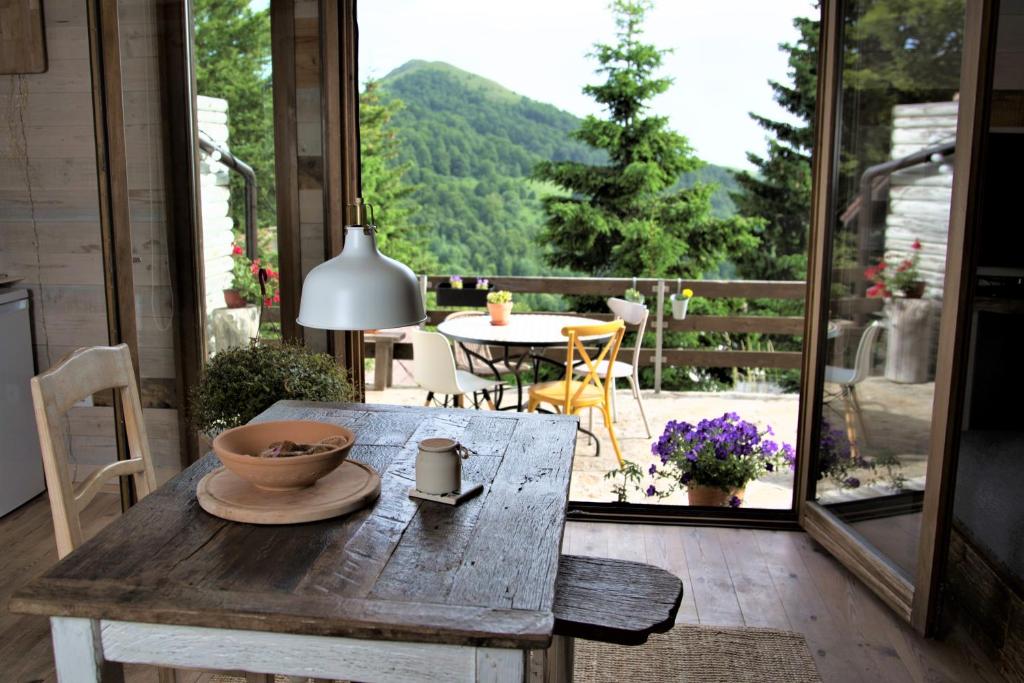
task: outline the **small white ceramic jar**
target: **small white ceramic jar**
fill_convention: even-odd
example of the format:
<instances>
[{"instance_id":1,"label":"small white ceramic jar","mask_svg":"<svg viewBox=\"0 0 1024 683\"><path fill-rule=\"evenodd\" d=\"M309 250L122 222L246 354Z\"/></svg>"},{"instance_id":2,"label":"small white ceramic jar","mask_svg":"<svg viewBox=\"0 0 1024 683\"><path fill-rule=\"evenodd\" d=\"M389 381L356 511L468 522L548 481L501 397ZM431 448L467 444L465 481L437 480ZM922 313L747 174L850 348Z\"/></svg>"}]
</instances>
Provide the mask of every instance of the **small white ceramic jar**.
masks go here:
<instances>
[{"instance_id":1,"label":"small white ceramic jar","mask_svg":"<svg viewBox=\"0 0 1024 683\"><path fill-rule=\"evenodd\" d=\"M421 492L434 495L458 494L461 489L461 459L467 456L467 451L457 441L447 438L436 437L422 440L419 444L419 449L416 461L416 489Z\"/></svg>"}]
</instances>

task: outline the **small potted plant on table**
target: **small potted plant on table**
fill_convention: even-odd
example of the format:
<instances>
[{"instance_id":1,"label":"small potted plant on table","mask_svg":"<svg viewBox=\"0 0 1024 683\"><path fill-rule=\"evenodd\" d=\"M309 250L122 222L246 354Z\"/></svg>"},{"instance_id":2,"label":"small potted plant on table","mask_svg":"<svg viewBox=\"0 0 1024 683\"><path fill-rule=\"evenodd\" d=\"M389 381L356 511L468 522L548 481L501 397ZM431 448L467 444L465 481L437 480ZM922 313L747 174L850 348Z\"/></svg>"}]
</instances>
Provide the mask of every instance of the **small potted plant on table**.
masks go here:
<instances>
[{"instance_id":1,"label":"small potted plant on table","mask_svg":"<svg viewBox=\"0 0 1024 683\"><path fill-rule=\"evenodd\" d=\"M488 311L490 315L492 325L507 325L513 308L513 300L511 292L504 290L489 293L486 298Z\"/></svg>"},{"instance_id":2,"label":"small potted plant on table","mask_svg":"<svg viewBox=\"0 0 1024 683\"><path fill-rule=\"evenodd\" d=\"M755 425L742 419L735 413L727 413L718 418L702 420L696 425L681 421L670 421L661 437L652 445L652 453L660 458L662 466L652 465L648 473L668 482L668 487L660 490L653 485L648 488L647 495L662 498L669 495L680 486L686 486L690 505L740 507L748 483L783 467L793 468L795 457L793 446L768 439L773 433L770 427L761 430Z\"/></svg>"}]
</instances>

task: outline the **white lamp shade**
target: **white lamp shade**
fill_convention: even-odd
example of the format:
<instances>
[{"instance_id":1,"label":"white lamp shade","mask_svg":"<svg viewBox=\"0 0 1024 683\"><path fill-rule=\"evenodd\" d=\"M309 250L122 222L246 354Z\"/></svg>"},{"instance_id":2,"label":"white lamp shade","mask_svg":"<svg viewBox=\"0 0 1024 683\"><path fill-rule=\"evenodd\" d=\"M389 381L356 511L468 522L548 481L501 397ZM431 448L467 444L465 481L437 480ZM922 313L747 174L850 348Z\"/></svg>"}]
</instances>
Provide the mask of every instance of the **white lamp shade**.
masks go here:
<instances>
[{"instance_id":1,"label":"white lamp shade","mask_svg":"<svg viewBox=\"0 0 1024 683\"><path fill-rule=\"evenodd\" d=\"M344 247L339 255L317 266L308 273L303 284L297 323L305 327L329 330L360 330L392 328L419 324L427 318L418 280L409 267L378 252L374 231L360 226L346 226Z\"/></svg>"}]
</instances>

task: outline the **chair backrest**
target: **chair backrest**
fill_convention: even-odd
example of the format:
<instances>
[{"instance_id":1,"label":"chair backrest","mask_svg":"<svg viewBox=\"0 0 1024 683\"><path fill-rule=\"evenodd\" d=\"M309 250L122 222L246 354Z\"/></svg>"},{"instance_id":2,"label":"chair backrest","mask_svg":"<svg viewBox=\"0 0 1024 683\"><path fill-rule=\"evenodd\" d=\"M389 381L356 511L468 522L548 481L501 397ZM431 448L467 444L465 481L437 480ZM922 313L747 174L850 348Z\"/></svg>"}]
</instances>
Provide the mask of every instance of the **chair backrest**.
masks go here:
<instances>
[{"instance_id":1,"label":"chair backrest","mask_svg":"<svg viewBox=\"0 0 1024 683\"><path fill-rule=\"evenodd\" d=\"M490 347L484 344L455 344L453 350L457 368L458 367L473 371L473 365L469 356L464 349L463 346L471 352L480 356L488 360L493 360L492 356L490 352ZM445 321L465 317L486 315L483 311L467 310L451 312L445 317Z\"/></svg>"},{"instance_id":2,"label":"chair backrest","mask_svg":"<svg viewBox=\"0 0 1024 683\"><path fill-rule=\"evenodd\" d=\"M64 557L84 541L79 515L109 479L133 474L137 495L141 499L157 487L141 405L130 353L126 344L113 347L95 347L78 349L54 366L30 380L44 468L54 525L59 557ZM67 413L75 403L106 389L113 389L119 393L130 458L105 465L75 487L69 468L70 440L66 418Z\"/></svg>"},{"instance_id":3,"label":"chair backrest","mask_svg":"<svg viewBox=\"0 0 1024 683\"><path fill-rule=\"evenodd\" d=\"M850 381L851 384L859 383L868 377L870 373L874 348L879 335L883 328L882 321L874 321L864 330L859 341L854 361L854 373L853 377Z\"/></svg>"},{"instance_id":4,"label":"chair backrest","mask_svg":"<svg viewBox=\"0 0 1024 683\"><path fill-rule=\"evenodd\" d=\"M456 366L451 347L446 337L440 333L417 330L412 332L413 354L413 376L418 385L426 390L437 394L454 395L463 393L457 382Z\"/></svg>"},{"instance_id":5,"label":"chair backrest","mask_svg":"<svg viewBox=\"0 0 1024 683\"><path fill-rule=\"evenodd\" d=\"M613 381L608 381L613 375L613 365L619 351L626 327L622 320L615 320L610 322L593 325L568 326L562 329L562 334L568 338L564 403L566 414L571 414L573 405L588 386L594 386L603 392L605 403L609 402ZM607 335L611 335L594 358L590 356L581 340L586 337ZM573 369L579 364L588 369L587 373L574 388L573 379ZM601 361L607 361L605 376L600 378L598 372Z\"/></svg>"},{"instance_id":6,"label":"chair backrest","mask_svg":"<svg viewBox=\"0 0 1024 683\"><path fill-rule=\"evenodd\" d=\"M607 305L614 315L628 324L637 326L637 332L636 343L633 350L631 364L635 371L639 366L639 358L642 347L644 333L649 317L649 308L644 304L613 297L607 300Z\"/></svg>"}]
</instances>

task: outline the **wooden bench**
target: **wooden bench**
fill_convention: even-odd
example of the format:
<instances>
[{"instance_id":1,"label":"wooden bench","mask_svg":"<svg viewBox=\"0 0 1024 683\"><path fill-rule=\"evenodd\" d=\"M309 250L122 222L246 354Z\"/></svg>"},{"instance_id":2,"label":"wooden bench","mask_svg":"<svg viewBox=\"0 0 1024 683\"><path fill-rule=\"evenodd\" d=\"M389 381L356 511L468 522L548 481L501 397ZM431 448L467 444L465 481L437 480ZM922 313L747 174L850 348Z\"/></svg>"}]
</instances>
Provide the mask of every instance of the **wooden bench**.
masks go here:
<instances>
[{"instance_id":1,"label":"wooden bench","mask_svg":"<svg viewBox=\"0 0 1024 683\"><path fill-rule=\"evenodd\" d=\"M673 627L683 594L682 583L677 577L662 569L644 563L604 558L564 555L560 559L554 603L554 635L625 645L644 644L652 633L664 633Z\"/></svg>"}]
</instances>

